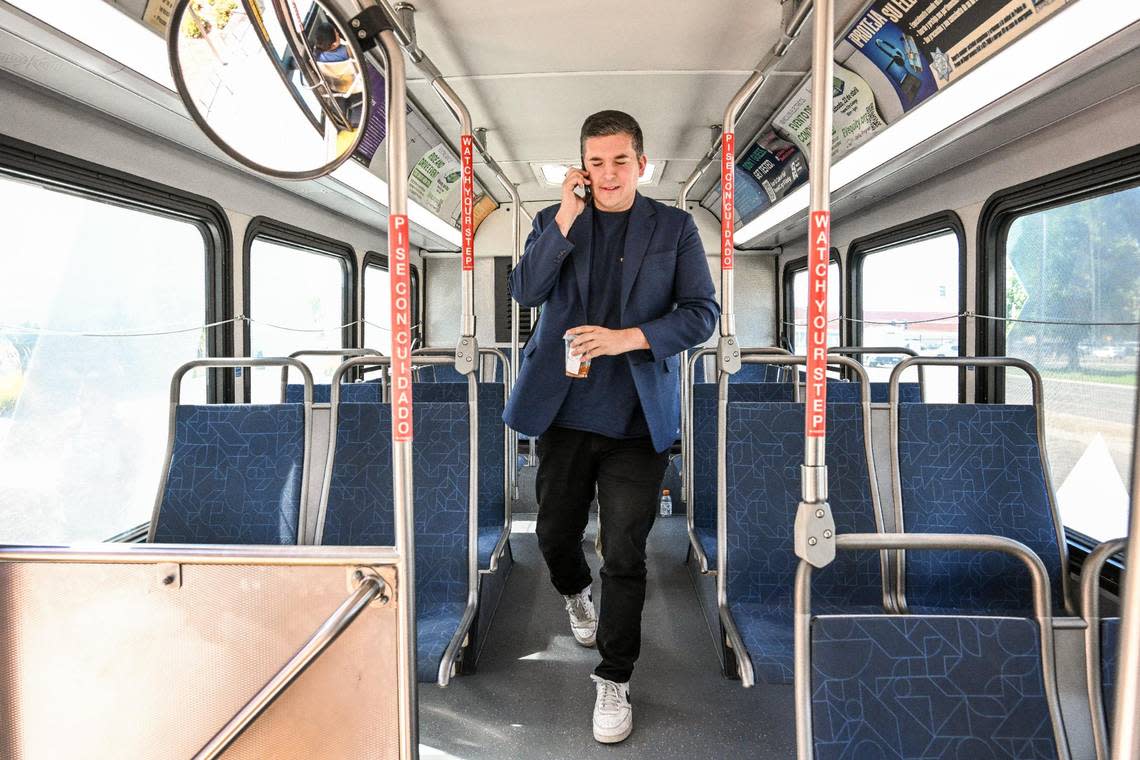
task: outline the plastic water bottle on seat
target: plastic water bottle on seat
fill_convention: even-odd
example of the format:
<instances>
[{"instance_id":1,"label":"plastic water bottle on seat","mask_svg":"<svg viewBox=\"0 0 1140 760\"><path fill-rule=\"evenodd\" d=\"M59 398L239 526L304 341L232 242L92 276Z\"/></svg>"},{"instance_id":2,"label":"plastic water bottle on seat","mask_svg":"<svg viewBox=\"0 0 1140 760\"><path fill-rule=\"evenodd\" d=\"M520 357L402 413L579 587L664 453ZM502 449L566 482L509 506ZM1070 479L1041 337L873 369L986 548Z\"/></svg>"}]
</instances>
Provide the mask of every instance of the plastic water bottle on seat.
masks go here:
<instances>
[{"instance_id":1,"label":"plastic water bottle on seat","mask_svg":"<svg viewBox=\"0 0 1140 760\"><path fill-rule=\"evenodd\" d=\"M662 517L672 516L673 510L671 497L669 489L663 489L660 502L660 508L659 512Z\"/></svg>"}]
</instances>

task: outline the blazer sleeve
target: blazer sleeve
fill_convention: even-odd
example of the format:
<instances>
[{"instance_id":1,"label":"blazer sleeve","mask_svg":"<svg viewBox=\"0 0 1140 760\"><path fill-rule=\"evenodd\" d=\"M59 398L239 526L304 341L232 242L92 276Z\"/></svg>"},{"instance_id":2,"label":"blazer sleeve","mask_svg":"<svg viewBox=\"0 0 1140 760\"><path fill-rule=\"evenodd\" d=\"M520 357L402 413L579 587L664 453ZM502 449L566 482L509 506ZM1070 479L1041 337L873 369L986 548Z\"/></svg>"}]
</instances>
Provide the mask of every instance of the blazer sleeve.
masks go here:
<instances>
[{"instance_id":1,"label":"blazer sleeve","mask_svg":"<svg viewBox=\"0 0 1140 760\"><path fill-rule=\"evenodd\" d=\"M687 213L679 244L674 285L675 309L669 313L639 326L645 336L654 359L658 361L703 343L711 336L716 326L720 311L705 254L695 223Z\"/></svg>"},{"instance_id":2,"label":"blazer sleeve","mask_svg":"<svg viewBox=\"0 0 1140 760\"><path fill-rule=\"evenodd\" d=\"M532 230L527 238L523 255L512 272L509 281L509 294L523 307L538 307L546 301L557 282L563 260L574 249L574 245L564 237L553 219L553 215L539 214L535 218Z\"/></svg>"}]
</instances>

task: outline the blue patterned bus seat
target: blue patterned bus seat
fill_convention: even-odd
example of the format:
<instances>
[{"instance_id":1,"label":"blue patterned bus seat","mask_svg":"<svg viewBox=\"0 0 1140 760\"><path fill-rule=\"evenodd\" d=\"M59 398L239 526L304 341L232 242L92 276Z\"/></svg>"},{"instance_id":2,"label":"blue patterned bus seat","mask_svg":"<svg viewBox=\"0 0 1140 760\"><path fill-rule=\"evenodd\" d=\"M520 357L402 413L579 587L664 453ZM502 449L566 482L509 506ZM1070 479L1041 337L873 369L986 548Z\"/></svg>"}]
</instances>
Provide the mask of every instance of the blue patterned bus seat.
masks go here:
<instances>
[{"instance_id":1,"label":"blue patterned bus seat","mask_svg":"<svg viewBox=\"0 0 1140 760\"><path fill-rule=\"evenodd\" d=\"M787 368L776 365L742 362L739 371L731 375L729 381L730 385L735 384L779 383L785 381L785 376L788 372ZM703 363L694 371L696 384L716 384L715 372L711 373L711 377L704 376Z\"/></svg>"},{"instance_id":2,"label":"blue patterned bus seat","mask_svg":"<svg viewBox=\"0 0 1140 760\"><path fill-rule=\"evenodd\" d=\"M784 402L755 402L728 405L727 532L728 546L726 588L729 609L739 629L758 679L774 683L790 683L793 677L793 589L798 560L794 553L793 525L801 493L801 467L804 455L804 404ZM826 460L829 476L829 500L838 533L877 533L866 455L861 404L834 404L829 406ZM816 574L811 589L817 610L855 612L883 611L883 585L879 554L872 552L840 553L827 573Z\"/></svg>"},{"instance_id":3,"label":"blue patterned bus seat","mask_svg":"<svg viewBox=\"0 0 1140 760\"><path fill-rule=\"evenodd\" d=\"M432 364L420 366L414 370L414 381L426 383L467 383L466 375L461 374L455 369L454 364Z\"/></svg>"},{"instance_id":4,"label":"blue patterned bus seat","mask_svg":"<svg viewBox=\"0 0 1140 760\"><path fill-rule=\"evenodd\" d=\"M1044 684L1039 632L1036 621L1022 618L882 616L820 616L811 622L811 686L813 743L815 760L844 760L890 758L913 760L941 760L952 758L1023 760L1055 760L1059 757Z\"/></svg>"},{"instance_id":5,"label":"blue patterned bus seat","mask_svg":"<svg viewBox=\"0 0 1140 760\"><path fill-rule=\"evenodd\" d=\"M717 552L716 529L717 480L716 465L716 384L702 384L694 386L692 395L693 413L693 504L685 506L693 511L694 532L709 562L710 568L715 568ZM788 382L729 384L729 403L746 402L792 402L795 397L795 386Z\"/></svg>"},{"instance_id":6,"label":"blue patterned bus seat","mask_svg":"<svg viewBox=\"0 0 1140 760\"><path fill-rule=\"evenodd\" d=\"M1033 406L978 404L907 404L899 406L898 443L904 531L914 533L992 534L1018 540L1039 556L1048 571L1055 614L1064 615L1060 544L1050 505L1038 441L1036 412ZM1002 554L948 551L913 552L906 555L905 592L909 611L916 613L1031 614L1031 577L1020 561Z\"/></svg>"},{"instance_id":7,"label":"blue patterned bus seat","mask_svg":"<svg viewBox=\"0 0 1140 760\"><path fill-rule=\"evenodd\" d=\"M498 383L478 383L479 487L478 548L480 569L489 569L491 555L502 535L505 511L504 488L504 440L506 433L502 416L504 411L503 386ZM467 384L440 382L439 383L413 383L413 397L416 403L433 402L468 403Z\"/></svg>"},{"instance_id":8,"label":"blue patterned bus seat","mask_svg":"<svg viewBox=\"0 0 1140 760\"><path fill-rule=\"evenodd\" d=\"M342 383L339 399L343 402L381 402L381 387L379 382L365 382L361 383ZM331 387L329 383L313 385L313 403L331 403ZM304 386L300 384L289 384L286 388L285 403L303 403Z\"/></svg>"},{"instance_id":9,"label":"blue patterned bus seat","mask_svg":"<svg viewBox=\"0 0 1140 760\"><path fill-rule=\"evenodd\" d=\"M156 543L247 544L287 545L297 543L304 462L304 407L299 404L275 405L180 405L176 412L174 442L155 532Z\"/></svg>"},{"instance_id":10,"label":"blue patterned bus seat","mask_svg":"<svg viewBox=\"0 0 1140 760\"><path fill-rule=\"evenodd\" d=\"M857 403L861 402L860 386L857 382L832 379L828 381L828 400L837 402L850 403ZM914 382L899 383L900 403L922 403L922 398L919 384ZM871 403L889 403L889 383L885 382L869 382Z\"/></svg>"},{"instance_id":11,"label":"blue patterned bus seat","mask_svg":"<svg viewBox=\"0 0 1140 760\"><path fill-rule=\"evenodd\" d=\"M413 406L413 464L418 677L421 682L435 682L444 651L457 630L467 601L469 452L468 447L469 418L466 404L417 402ZM393 490L391 472L391 406L386 404L341 403L338 412L335 455L322 541L324 545L369 546L394 544Z\"/></svg>"},{"instance_id":12,"label":"blue patterned bus seat","mask_svg":"<svg viewBox=\"0 0 1140 760\"><path fill-rule=\"evenodd\" d=\"M1100 628L1101 676L1102 697L1107 725L1111 733L1115 703L1115 693L1119 660L1120 632L1120 618L1106 618L1101 621Z\"/></svg>"}]
</instances>

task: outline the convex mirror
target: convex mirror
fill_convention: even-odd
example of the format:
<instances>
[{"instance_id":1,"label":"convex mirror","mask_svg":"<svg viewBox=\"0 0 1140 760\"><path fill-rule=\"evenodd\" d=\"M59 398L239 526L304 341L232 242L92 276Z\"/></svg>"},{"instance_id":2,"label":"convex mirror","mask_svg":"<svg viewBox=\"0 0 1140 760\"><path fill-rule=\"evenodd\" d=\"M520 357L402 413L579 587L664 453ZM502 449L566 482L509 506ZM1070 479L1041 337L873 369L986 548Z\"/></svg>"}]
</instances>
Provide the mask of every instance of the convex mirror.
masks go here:
<instances>
[{"instance_id":1,"label":"convex mirror","mask_svg":"<svg viewBox=\"0 0 1140 760\"><path fill-rule=\"evenodd\" d=\"M287 179L308 179L328 174L353 153L362 139L369 116L369 83L361 50L336 14L317 0L179 0L172 13L167 37L172 73L183 102L198 125L227 155L260 172Z\"/></svg>"}]
</instances>

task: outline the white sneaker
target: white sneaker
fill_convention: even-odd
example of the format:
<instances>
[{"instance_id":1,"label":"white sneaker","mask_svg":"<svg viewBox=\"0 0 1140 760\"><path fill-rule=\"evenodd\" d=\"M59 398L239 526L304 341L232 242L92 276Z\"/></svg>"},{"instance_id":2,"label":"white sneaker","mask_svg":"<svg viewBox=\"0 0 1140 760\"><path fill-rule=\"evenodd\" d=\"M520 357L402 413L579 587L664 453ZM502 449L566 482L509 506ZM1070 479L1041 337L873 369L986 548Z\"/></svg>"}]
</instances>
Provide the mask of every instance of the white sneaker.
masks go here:
<instances>
[{"instance_id":1,"label":"white sneaker","mask_svg":"<svg viewBox=\"0 0 1140 760\"><path fill-rule=\"evenodd\" d=\"M597 619L590 594L590 588L588 587L577 594L565 596L566 604L566 609L569 615L572 633L577 642L584 647L594 647L596 639Z\"/></svg>"},{"instance_id":2,"label":"white sneaker","mask_svg":"<svg viewBox=\"0 0 1140 760\"><path fill-rule=\"evenodd\" d=\"M596 686L596 701L593 714L593 735L596 741L603 743L615 743L623 741L631 734L633 725L628 683L620 683L604 679L595 675L590 675Z\"/></svg>"}]
</instances>

